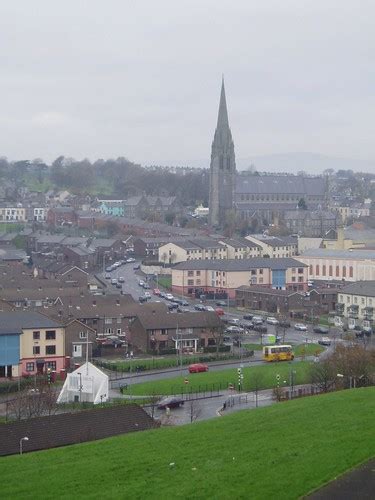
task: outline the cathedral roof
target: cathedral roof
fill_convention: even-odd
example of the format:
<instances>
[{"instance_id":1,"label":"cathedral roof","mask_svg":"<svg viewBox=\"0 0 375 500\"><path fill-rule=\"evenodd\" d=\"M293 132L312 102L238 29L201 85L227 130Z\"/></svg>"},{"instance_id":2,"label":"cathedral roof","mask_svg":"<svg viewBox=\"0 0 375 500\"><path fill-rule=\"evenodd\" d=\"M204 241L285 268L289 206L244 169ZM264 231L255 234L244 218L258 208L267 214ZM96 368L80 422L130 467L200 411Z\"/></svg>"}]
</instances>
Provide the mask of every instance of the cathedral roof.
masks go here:
<instances>
[{"instance_id":1,"label":"cathedral roof","mask_svg":"<svg viewBox=\"0 0 375 500\"><path fill-rule=\"evenodd\" d=\"M305 196L323 196L326 188L326 183L324 178L320 177L307 177L291 175L240 175L237 176L236 183L236 192L239 194L291 194Z\"/></svg>"}]
</instances>

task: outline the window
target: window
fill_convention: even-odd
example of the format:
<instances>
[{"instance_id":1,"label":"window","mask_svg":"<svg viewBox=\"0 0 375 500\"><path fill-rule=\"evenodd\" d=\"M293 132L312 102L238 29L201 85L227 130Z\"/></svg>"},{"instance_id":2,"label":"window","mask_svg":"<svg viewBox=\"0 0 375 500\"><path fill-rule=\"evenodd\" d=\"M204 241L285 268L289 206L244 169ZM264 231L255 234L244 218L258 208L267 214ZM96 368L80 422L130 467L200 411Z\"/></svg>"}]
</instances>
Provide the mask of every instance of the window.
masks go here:
<instances>
[{"instance_id":1,"label":"window","mask_svg":"<svg viewBox=\"0 0 375 500\"><path fill-rule=\"evenodd\" d=\"M347 303L350 303L350 298L351 297L347 296Z\"/></svg>"},{"instance_id":2,"label":"window","mask_svg":"<svg viewBox=\"0 0 375 500\"><path fill-rule=\"evenodd\" d=\"M311 276L313 273L313 265L310 265L309 272Z\"/></svg>"},{"instance_id":3,"label":"window","mask_svg":"<svg viewBox=\"0 0 375 500\"><path fill-rule=\"evenodd\" d=\"M365 304L365 300L363 296L361 299L361 304L364 305Z\"/></svg>"},{"instance_id":4,"label":"window","mask_svg":"<svg viewBox=\"0 0 375 500\"><path fill-rule=\"evenodd\" d=\"M333 267L331 264L329 267L329 276L333 276Z\"/></svg>"},{"instance_id":5,"label":"window","mask_svg":"<svg viewBox=\"0 0 375 500\"><path fill-rule=\"evenodd\" d=\"M187 283L189 287L190 286L193 286L194 284L194 280L192 279L188 279Z\"/></svg>"},{"instance_id":6,"label":"window","mask_svg":"<svg viewBox=\"0 0 375 500\"><path fill-rule=\"evenodd\" d=\"M194 271L188 271L187 275L190 276L194 276Z\"/></svg>"},{"instance_id":7,"label":"window","mask_svg":"<svg viewBox=\"0 0 375 500\"><path fill-rule=\"evenodd\" d=\"M52 362L46 362L46 366L47 370L56 371L56 362L54 361L50 361Z\"/></svg>"},{"instance_id":8,"label":"window","mask_svg":"<svg viewBox=\"0 0 375 500\"><path fill-rule=\"evenodd\" d=\"M298 277L298 282L303 282L303 277L301 276Z\"/></svg>"},{"instance_id":9,"label":"window","mask_svg":"<svg viewBox=\"0 0 375 500\"><path fill-rule=\"evenodd\" d=\"M316 276L319 276L320 272L319 265L316 265Z\"/></svg>"},{"instance_id":10,"label":"window","mask_svg":"<svg viewBox=\"0 0 375 500\"><path fill-rule=\"evenodd\" d=\"M108 327L109 328L105 328L105 334L112 334L112 328Z\"/></svg>"},{"instance_id":11,"label":"window","mask_svg":"<svg viewBox=\"0 0 375 500\"><path fill-rule=\"evenodd\" d=\"M46 340L55 340L56 338L56 331L54 330L48 330L45 332L45 336Z\"/></svg>"},{"instance_id":12,"label":"window","mask_svg":"<svg viewBox=\"0 0 375 500\"><path fill-rule=\"evenodd\" d=\"M87 339L87 332L79 332L79 338L82 339Z\"/></svg>"},{"instance_id":13,"label":"window","mask_svg":"<svg viewBox=\"0 0 375 500\"><path fill-rule=\"evenodd\" d=\"M121 329L118 328L117 331L117 335L121 335Z\"/></svg>"},{"instance_id":14,"label":"window","mask_svg":"<svg viewBox=\"0 0 375 500\"><path fill-rule=\"evenodd\" d=\"M31 372L34 371L34 363L32 362L27 362L26 365L26 370L27 372Z\"/></svg>"},{"instance_id":15,"label":"window","mask_svg":"<svg viewBox=\"0 0 375 500\"><path fill-rule=\"evenodd\" d=\"M357 304L357 297L354 297L354 304Z\"/></svg>"},{"instance_id":16,"label":"window","mask_svg":"<svg viewBox=\"0 0 375 500\"><path fill-rule=\"evenodd\" d=\"M55 355L56 353L56 346L54 345L49 345L51 346L46 346L46 355Z\"/></svg>"},{"instance_id":17,"label":"window","mask_svg":"<svg viewBox=\"0 0 375 500\"><path fill-rule=\"evenodd\" d=\"M39 355L40 353L40 346L34 346L33 349L33 354L35 355Z\"/></svg>"},{"instance_id":18,"label":"window","mask_svg":"<svg viewBox=\"0 0 375 500\"><path fill-rule=\"evenodd\" d=\"M336 277L339 277L340 273L340 271L339 266L336 266Z\"/></svg>"},{"instance_id":19,"label":"window","mask_svg":"<svg viewBox=\"0 0 375 500\"><path fill-rule=\"evenodd\" d=\"M296 277L294 276L292 276L292 282L295 282L296 281Z\"/></svg>"},{"instance_id":20,"label":"window","mask_svg":"<svg viewBox=\"0 0 375 500\"><path fill-rule=\"evenodd\" d=\"M340 302L343 302L343 295L340 295Z\"/></svg>"},{"instance_id":21,"label":"window","mask_svg":"<svg viewBox=\"0 0 375 500\"><path fill-rule=\"evenodd\" d=\"M349 269L349 277L351 277L352 279L353 275L353 266L350 266Z\"/></svg>"},{"instance_id":22,"label":"window","mask_svg":"<svg viewBox=\"0 0 375 500\"><path fill-rule=\"evenodd\" d=\"M196 276L200 276L201 274L201 272L200 271L196 271Z\"/></svg>"},{"instance_id":23,"label":"window","mask_svg":"<svg viewBox=\"0 0 375 500\"><path fill-rule=\"evenodd\" d=\"M33 339L35 340L39 340L40 338L40 331L33 331Z\"/></svg>"},{"instance_id":24,"label":"window","mask_svg":"<svg viewBox=\"0 0 375 500\"><path fill-rule=\"evenodd\" d=\"M296 268L292 268L292 272L293 274L296 273Z\"/></svg>"},{"instance_id":25,"label":"window","mask_svg":"<svg viewBox=\"0 0 375 500\"><path fill-rule=\"evenodd\" d=\"M112 318L105 318L105 324L112 324Z\"/></svg>"},{"instance_id":26,"label":"window","mask_svg":"<svg viewBox=\"0 0 375 500\"><path fill-rule=\"evenodd\" d=\"M259 269L259 274L263 274L263 269Z\"/></svg>"},{"instance_id":27,"label":"window","mask_svg":"<svg viewBox=\"0 0 375 500\"><path fill-rule=\"evenodd\" d=\"M196 284L197 286L201 285L201 280L199 279L196 280Z\"/></svg>"},{"instance_id":28,"label":"window","mask_svg":"<svg viewBox=\"0 0 375 500\"><path fill-rule=\"evenodd\" d=\"M346 277L346 266L343 266L342 271L342 276L345 277Z\"/></svg>"},{"instance_id":29,"label":"window","mask_svg":"<svg viewBox=\"0 0 375 500\"><path fill-rule=\"evenodd\" d=\"M322 275L325 276L326 274L326 265L323 265L322 268Z\"/></svg>"}]
</instances>

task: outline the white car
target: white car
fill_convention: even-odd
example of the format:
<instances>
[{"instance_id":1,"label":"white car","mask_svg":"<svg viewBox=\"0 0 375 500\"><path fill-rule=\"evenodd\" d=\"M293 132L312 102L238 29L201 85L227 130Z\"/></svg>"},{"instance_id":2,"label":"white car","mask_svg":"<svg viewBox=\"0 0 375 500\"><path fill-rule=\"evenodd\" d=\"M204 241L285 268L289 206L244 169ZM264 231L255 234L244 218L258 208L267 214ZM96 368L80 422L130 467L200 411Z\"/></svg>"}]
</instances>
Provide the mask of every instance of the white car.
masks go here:
<instances>
[{"instance_id":1,"label":"white car","mask_svg":"<svg viewBox=\"0 0 375 500\"><path fill-rule=\"evenodd\" d=\"M266 319L266 323L271 325L275 325L279 324L279 321L274 317L267 317Z\"/></svg>"},{"instance_id":2,"label":"white car","mask_svg":"<svg viewBox=\"0 0 375 500\"><path fill-rule=\"evenodd\" d=\"M127 261L125 262L130 263L135 262L136 259L131 257L125 260Z\"/></svg>"},{"instance_id":3,"label":"white car","mask_svg":"<svg viewBox=\"0 0 375 500\"><path fill-rule=\"evenodd\" d=\"M139 286L143 287L145 283L143 280L139 280L138 283Z\"/></svg>"},{"instance_id":4,"label":"white car","mask_svg":"<svg viewBox=\"0 0 375 500\"><path fill-rule=\"evenodd\" d=\"M168 292L165 296L166 299L172 301L174 298L175 297L171 294L169 293Z\"/></svg>"},{"instance_id":5,"label":"white car","mask_svg":"<svg viewBox=\"0 0 375 500\"><path fill-rule=\"evenodd\" d=\"M144 296L148 298L151 298L151 294L150 293L146 291L145 293L144 291Z\"/></svg>"},{"instance_id":6,"label":"white car","mask_svg":"<svg viewBox=\"0 0 375 500\"><path fill-rule=\"evenodd\" d=\"M205 310L208 311L213 312L216 310L211 306L205 306Z\"/></svg>"},{"instance_id":7,"label":"white car","mask_svg":"<svg viewBox=\"0 0 375 500\"><path fill-rule=\"evenodd\" d=\"M300 331L307 331L307 329L306 325L305 325L301 323L297 323L294 325L294 329Z\"/></svg>"}]
</instances>

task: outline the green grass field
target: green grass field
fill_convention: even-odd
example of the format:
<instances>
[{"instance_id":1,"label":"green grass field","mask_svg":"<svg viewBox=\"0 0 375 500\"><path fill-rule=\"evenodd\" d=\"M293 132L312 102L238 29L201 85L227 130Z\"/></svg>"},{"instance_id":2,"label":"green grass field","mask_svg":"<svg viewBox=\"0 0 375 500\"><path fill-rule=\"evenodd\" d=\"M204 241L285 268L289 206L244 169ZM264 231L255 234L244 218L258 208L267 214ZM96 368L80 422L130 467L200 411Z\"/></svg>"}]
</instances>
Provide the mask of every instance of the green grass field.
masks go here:
<instances>
[{"instance_id":1,"label":"green grass field","mask_svg":"<svg viewBox=\"0 0 375 500\"><path fill-rule=\"evenodd\" d=\"M325 348L318 344L312 343L310 344L298 344L300 345L293 346L293 350L296 356L303 356L301 355L309 356L318 354L324 351L326 349Z\"/></svg>"},{"instance_id":2,"label":"green grass field","mask_svg":"<svg viewBox=\"0 0 375 500\"><path fill-rule=\"evenodd\" d=\"M226 389L230 383L237 387L238 380L237 367L220 371L210 371L203 373L188 374L186 369L183 370L183 375L171 378L136 384L128 386L128 390L123 390L124 394L141 395L148 395L157 394L161 395L176 394L183 392L199 392L208 391L212 389ZM243 368L243 390L248 391L254 390L257 385L259 389L266 389L276 387L276 375L280 374L280 385L285 386L289 384L289 376L291 368L296 371L294 378L294 385L309 383L311 362L293 362L295 363L279 362ZM185 384L185 378L190 382Z\"/></svg>"},{"instance_id":3,"label":"green grass field","mask_svg":"<svg viewBox=\"0 0 375 500\"><path fill-rule=\"evenodd\" d=\"M262 499L296 499L375 455L375 442L373 438L373 416L375 412L375 387L334 393L277 404L270 407L243 411L217 419L174 428L166 428L120 436L100 441L47 451L2 458L0 462L2 483L0 496L4 499L42 498L47 499L65 498L132 499Z\"/></svg>"}]
</instances>

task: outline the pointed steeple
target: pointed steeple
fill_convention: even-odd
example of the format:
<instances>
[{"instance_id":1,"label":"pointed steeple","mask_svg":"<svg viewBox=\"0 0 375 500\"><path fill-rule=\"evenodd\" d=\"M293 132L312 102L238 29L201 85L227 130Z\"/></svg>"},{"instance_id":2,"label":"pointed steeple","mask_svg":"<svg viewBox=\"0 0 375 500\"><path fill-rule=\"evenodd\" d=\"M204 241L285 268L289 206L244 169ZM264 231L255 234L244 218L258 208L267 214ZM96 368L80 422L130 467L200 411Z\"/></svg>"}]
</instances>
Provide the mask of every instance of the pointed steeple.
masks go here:
<instances>
[{"instance_id":1,"label":"pointed steeple","mask_svg":"<svg viewBox=\"0 0 375 500\"><path fill-rule=\"evenodd\" d=\"M217 129L228 128L229 128L229 124L227 108L225 92L224 80L224 76L223 75L222 80L221 92L219 108L217 125Z\"/></svg>"}]
</instances>

